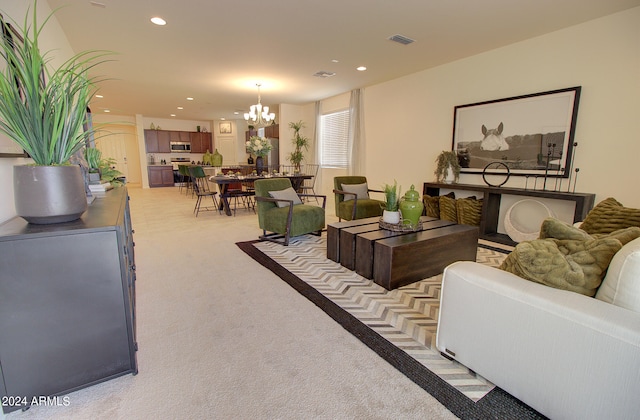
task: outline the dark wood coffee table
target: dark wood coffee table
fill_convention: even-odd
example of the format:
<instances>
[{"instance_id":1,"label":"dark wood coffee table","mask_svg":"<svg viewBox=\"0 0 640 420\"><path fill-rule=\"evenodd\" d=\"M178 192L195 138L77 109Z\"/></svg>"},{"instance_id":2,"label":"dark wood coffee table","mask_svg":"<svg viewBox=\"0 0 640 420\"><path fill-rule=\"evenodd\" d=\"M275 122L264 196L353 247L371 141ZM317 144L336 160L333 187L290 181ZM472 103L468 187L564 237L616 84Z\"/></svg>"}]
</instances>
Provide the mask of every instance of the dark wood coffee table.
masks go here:
<instances>
[{"instance_id":1,"label":"dark wood coffee table","mask_svg":"<svg viewBox=\"0 0 640 420\"><path fill-rule=\"evenodd\" d=\"M360 224L355 221L328 225L327 257L370 279L389 290L441 273L446 266L456 261L464 260L475 261L477 252L478 228L473 226L459 224L422 216L423 230L418 232L399 232L380 229L378 225L379 218L361 219Z\"/></svg>"},{"instance_id":2,"label":"dark wood coffee table","mask_svg":"<svg viewBox=\"0 0 640 420\"><path fill-rule=\"evenodd\" d=\"M370 217L372 218L359 219L332 223L327 225L327 258L340 263L340 246L341 234L343 230L359 226L377 224L379 221L379 217Z\"/></svg>"}]
</instances>

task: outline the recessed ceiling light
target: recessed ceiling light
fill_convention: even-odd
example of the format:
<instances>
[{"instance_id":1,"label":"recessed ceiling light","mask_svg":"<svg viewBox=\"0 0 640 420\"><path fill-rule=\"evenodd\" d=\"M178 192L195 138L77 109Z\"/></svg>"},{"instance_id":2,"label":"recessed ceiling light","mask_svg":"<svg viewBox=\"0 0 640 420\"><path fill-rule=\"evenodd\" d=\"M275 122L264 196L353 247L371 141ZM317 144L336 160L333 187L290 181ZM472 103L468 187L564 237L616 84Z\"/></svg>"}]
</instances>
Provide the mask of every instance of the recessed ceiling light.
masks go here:
<instances>
[{"instance_id":1,"label":"recessed ceiling light","mask_svg":"<svg viewBox=\"0 0 640 420\"><path fill-rule=\"evenodd\" d=\"M367 67L365 66L361 66L357 67L357 70L360 71L366 71L367 69Z\"/></svg>"},{"instance_id":2,"label":"recessed ceiling light","mask_svg":"<svg viewBox=\"0 0 640 420\"><path fill-rule=\"evenodd\" d=\"M193 101L195 99L191 97L187 97L186 99L190 101Z\"/></svg>"},{"instance_id":3,"label":"recessed ceiling light","mask_svg":"<svg viewBox=\"0 0 640 420\"><path fill-rule=\"evenodd\" d=\"M227 119L223 117L221 117L221 118L219 119L223 121Z\"/></svg>"},{"instance_id":4,"label":"recessed ceiling light","mask_svg":"<svg viewBox=\"0 0 640 420\"><path fill-rule=\"evenodd\" d=\"M160 17L154 17L150 19L152 23L153 23L157 25L162 26L166 25L166 21Z\"/></svg>"},{"instance_id":5,"label":"recessed ceiling light","mask_svg":"<svg viewBox=\"0 0 640 420\"><path fill-rule=\"evenodd\" d=\"M105 113L109 113L111 111L109 109L105 109L104 111Z\"/></svg>"},{"instance_id":6,"label":"recessed ceiling light","mask_svg":"<svg viewBox=\"0 0 640 420\"><path fill-rule=\"evenodd\" d=\"M334 59L330 60L334 63L338 63L340 61L336 59Z\"/></svg>"},{"instance_id":7,"label":"recessed ceiling light","mask_svg":"<svg viewBox=\"0 0 640 420\"><path fill-rule=\"evenodd\" d=\"M238 115L241 113L237 111L236 112L235 110L234 115Z\"/></svg>"},{"instance_id":8,"label":"recessed ceiling light","mask_svg":"<svg viewBox=\"0 0 640 420\"><path fill-rule=\"evenodd\" d=\"M90 3L93 7L94 6L102 8L106 8L106 5L103 3L96 1L90 1Z\"/></svg>"},{"instance_id":9,"label":"recessed ceiling light","mask_svg":"<svg viewBox=\"0 0 640 420\"><path fill-rule=\"evenodd\" d=\"M175 114L170 114L171 117L175 117L177 115Z\"/></svg>"},{"instance_id":10,"label":"recessed ceiling light","mask_svg":"<svg viewBox=\"0 0 640 420\"><path fill-rule=\"evenodd\" d=\"M185 109L181 106L178 106L177 109L181 110Z\"/></svg>"},{"instance_id":11,"label":"recessed ceiling light","mask_svg":"<svg viewBox=\"0 0 640 420\"><path fill-rule=\"evenodd\" d=\"M97 94L94 96L97 98L103 98L103 95Z\"/></svg>"}]
</instances>

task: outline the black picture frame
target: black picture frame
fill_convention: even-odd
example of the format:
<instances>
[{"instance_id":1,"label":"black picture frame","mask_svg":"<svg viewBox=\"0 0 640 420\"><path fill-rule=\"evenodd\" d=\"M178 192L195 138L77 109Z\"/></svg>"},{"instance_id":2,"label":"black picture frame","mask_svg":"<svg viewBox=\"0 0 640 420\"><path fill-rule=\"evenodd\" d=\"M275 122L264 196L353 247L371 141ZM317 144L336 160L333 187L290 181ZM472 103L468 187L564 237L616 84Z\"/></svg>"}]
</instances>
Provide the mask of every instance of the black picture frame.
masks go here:
<instances>
[{"instance_id":1,"label":"black picture frame","mask_svg":"<svg viewBox=\"0 0 640 420\"><path fill-rule=\"evenodd\" d=\"M471 173L482 174L488 164L492 162L502 162L508 167L511 175L560 177L565 178L570 176L575 133L581 86L456 106L454 110L454 118L452 150L458 154L461 165L461 173Z\"/></svg>"},{"instance_id":2,"label":"black picture frame","mask_svg":"<svg viewBox=\"0 0 640 420\"><path fill-rule=\"evenodd\" d=\"M4 133L0 133L0 158L11 158L28 157L28 154L18 145L14 141L7 137ZM23 38L17 30L9 23L5 22L4 18L0 13L0 25L2 29L1 34L4 40L9 41L13 46L15 42L24 42ZM3 60L8 66L7 57L2 54L0 54L4 60Z\"/></svg>"}]
</instances>

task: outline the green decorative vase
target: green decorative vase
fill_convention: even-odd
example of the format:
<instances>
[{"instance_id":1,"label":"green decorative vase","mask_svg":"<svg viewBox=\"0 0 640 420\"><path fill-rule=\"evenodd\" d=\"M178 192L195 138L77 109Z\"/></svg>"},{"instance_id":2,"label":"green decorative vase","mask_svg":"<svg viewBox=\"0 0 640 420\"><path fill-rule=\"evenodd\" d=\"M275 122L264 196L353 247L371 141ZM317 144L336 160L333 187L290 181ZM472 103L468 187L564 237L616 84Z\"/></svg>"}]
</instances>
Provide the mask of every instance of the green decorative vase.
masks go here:
<instances>
[{"instance_id":1,"label":"green decorative vase","mask_svg":"<svg viewBox=\"0 0 640 420\"><path fill-rule=\"evenodd\" d=\"M422 215L424 209L424 205L420 199L420 194L415 189L414 185L411 185L410 190L406 192L399 205L399 209L402 214L403 222L405 224L409 224L414 226L418 225L419 220Z\"/></svg>"},{"instance_id":2,"label":"green decorative vase","mask_svg":"<svg viewBox=\"0 0 640 420\"><path fill-rule=\"evenodd\" d=\"M204 165L209 165L213 166L212 159L213 155L210 153L208 149L207 149L205 154L203 155L203 159L202 161Z\"/></svg>"},{"instance_id":3,"label":"green decorative vase","mask_svg":"<svg viewBox=\"0 0 640 420\"><path fill-rule=\"evenodd\" d=\"M215 152L210 159L211 161L212 166L217 167L221 167L223 162L223 156L219 153L217 149L215 149Z\"/></svg>"}]
</instances>

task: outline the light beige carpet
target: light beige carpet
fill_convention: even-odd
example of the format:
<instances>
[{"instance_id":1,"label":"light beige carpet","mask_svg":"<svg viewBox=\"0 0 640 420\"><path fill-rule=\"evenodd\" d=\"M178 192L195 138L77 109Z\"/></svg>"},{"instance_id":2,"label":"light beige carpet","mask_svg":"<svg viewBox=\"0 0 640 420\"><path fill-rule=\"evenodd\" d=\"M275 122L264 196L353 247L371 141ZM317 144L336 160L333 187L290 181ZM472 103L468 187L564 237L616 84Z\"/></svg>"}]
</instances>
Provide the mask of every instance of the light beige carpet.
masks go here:
<instances>
[{"instance_id":1,"label":"light beige carpet","mask_svg":"<svg viewBox=\"0 0 640 420\"><path fill-rule=\"evenodd\" d=\"M235 218L207 211L195 218L192 212L195 199L179 193L178 188L130 189L137 273L138 376L128 375L69 394L69 406L35 407L8 415L9 419L377 419L450 419L455 417L426 392L395 369L310 302L235 246L236 242L256 239L260 233L255 214L240 209Z\"/></svg>"}]
</instances>

